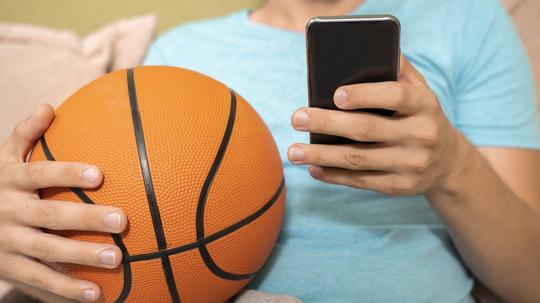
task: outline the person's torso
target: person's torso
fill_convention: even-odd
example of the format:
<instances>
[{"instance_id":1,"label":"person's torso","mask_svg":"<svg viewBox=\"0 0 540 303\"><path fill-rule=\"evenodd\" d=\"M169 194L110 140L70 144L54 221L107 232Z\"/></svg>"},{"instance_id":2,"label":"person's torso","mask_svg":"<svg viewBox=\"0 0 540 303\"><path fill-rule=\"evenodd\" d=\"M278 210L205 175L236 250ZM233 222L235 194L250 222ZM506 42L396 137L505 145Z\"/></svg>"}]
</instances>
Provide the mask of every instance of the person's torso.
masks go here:
<instances>
[{"instance_id":1,"label":"person's torso","mask_svg":"<svg viewBox=\"0 0 540 303\"><path fill-rule=\"evenodd\" d=\"M308 142L308 134L294 131L290 124L290 117L294 110L307 105L307 88L305 39L303 34L285 31L250 23L247 10L226 17L179 27L162 38L160 51L166 64L188 68L218 79L242 95L259 113L272 132L282 157L287 187L287 212L282 232L272 257L250 286L263 290L294 295L308 302L469 302L473 282L466 269L459 259L442 224L423 196L391 197L376 193L322 183L311 178L305 167L292 165L287 160L286 152L289 145L295 142ZM460 29L455 23L461 20L458 1L407 0L371 0L357 10L357 14L394 14L400 19L402 26L402 51L423 74L438 97L449 119L453 120L453 86L455 75L452 51Z\"/></svg>"}]
</instances>

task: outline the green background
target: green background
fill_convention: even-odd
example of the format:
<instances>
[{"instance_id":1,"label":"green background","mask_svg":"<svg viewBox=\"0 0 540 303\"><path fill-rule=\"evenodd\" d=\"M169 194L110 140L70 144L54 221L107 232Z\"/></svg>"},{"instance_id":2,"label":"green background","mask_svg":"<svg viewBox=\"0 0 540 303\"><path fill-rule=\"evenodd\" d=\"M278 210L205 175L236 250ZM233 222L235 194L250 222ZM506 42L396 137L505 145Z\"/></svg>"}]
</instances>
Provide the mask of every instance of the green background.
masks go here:
<instances>
[{"instance_id":1,"label":"green background","mask_svg":"<svg viewBox=\"0 0 540 303\"><path fill-rule=\"evenodd\" d=\"M150 13L156 13L159 17L159 33L176 24L196 19L221 15L245 7L255 7L261 4L264 0L127 0L0 0L0 22L9 22L28 23L48 26L61 29L71 29L80 34L85 34L94 31L100 27L121 17L126 17Z\"/></svg>"}]
</instances>

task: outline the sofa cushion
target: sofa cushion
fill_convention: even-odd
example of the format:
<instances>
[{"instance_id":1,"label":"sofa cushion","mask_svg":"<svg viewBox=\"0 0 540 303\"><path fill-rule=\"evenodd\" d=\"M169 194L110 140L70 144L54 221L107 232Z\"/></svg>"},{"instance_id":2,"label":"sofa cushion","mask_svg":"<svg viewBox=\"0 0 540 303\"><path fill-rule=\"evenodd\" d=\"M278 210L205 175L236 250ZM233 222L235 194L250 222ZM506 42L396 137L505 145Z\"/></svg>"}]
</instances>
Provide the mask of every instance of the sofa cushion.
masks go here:
<instances>
[{"instance_id":1,"label":"sofa cushion","mask_svg":"<svg viewBox=\"0 0 540 303\"><path fill-rule=\"evenodd\" d=\"M534 73L538 100L540 106L540 35L538 32L538 28L540 28L540 0L516 0L517 3L510 10L515 23L528 54L532 69Z\"/></svg>"},{"instance_id":2,"label":"sofa cushion","mask_svg":"<svg viewBox=\"0 0 540 303\"><path fill-rule=\"evenodd\" d=\"M135 66L141 63L148 47L154 37L157 20L152 14L119 21L106 26L94 33L82 38L70 31L60 30L29 25L4 23L0 23L0 64L2 71L0 75L0 90L2 99L0 103L0 142L3 142L17 122L35 110L40 103L47 102L56 106L79 88L90 81L112 70Z\"/></svg>"}]
</instances>

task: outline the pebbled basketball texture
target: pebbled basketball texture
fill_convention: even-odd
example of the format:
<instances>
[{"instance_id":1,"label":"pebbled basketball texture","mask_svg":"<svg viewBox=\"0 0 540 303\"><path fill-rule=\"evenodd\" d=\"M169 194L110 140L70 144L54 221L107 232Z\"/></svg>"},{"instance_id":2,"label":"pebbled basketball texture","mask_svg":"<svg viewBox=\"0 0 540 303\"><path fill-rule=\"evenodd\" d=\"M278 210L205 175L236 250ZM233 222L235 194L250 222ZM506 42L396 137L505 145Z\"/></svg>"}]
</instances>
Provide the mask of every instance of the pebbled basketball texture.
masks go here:
<instances>
[{"instance_id":1,"label":"pebbled basketball texture","mask_svg":"<svg viewBox=\"0 0 540 303\"><path fill-rule=\"evenodd\" d=\"M95 164L103 171L104 181L98 189L90 190L59 188L40 190L41 198L121 207L129 217L128 229L119 235L90 232L69 231L53 232L74 239L118 245L123 252L122 265L113 270L70 264L50 264L53 268L71 276L96 282L101 287L103 296L99 302L224 302L246 285L267 259L278 236L284 212L285 191L281 161L271 134L254 109L240 96L223 84L199 73L179 68L150 66L115 72L104 76L83 87L60 106L54 121L30 155L30 161L71 161Z\"/></svg>"}]
</instances>

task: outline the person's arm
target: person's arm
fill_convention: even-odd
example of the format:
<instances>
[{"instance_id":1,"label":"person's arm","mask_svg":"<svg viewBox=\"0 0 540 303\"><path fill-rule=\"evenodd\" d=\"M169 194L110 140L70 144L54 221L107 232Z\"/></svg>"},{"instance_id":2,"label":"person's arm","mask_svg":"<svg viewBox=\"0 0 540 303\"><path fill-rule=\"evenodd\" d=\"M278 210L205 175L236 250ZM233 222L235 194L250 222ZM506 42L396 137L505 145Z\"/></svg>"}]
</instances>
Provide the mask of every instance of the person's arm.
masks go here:
<instances>
[{"instance_id":1,"label":"person's arm","mask_svg":"<svg viewBox=\"0 0 540 303\"><path fill-rule=\"evenodd\" d=\"M325 182L372 190L392 195L409 195L423 193L444 222L461 255L476 277L499 296L511 302L540 302L540 257L540 196L537 191L528 188L540 184L540 152L512 150L504 152L500 149L484 151L492 164L448 121L435 96L420 73L403 56L399 81L350 85L338 89L334 98L337 106L342 109L379 108L394 110L398 113L393 117L385 117L356 111L335 111L312 108L301 108L293 114L292 123L296 130L342 136L358 141L379 142L371 145L353 144L339 146L300 144L293 144L288 151L289 160L296 164L311 165L310 172L313 177ZM511 187L501 179L491 165L501 172L513 171ZM518 186L519 180L527 180Z\"/></svg>"},{"instance_id":2,"label":"person's arm","mask_svg":"<svg viewBox=\"0 0 540 303\"><path fill-rule=\"evenodd\" d=\"M461 171L448 180L450 186L444 190L437 190L427 194L432 206L442 218L459 252L476 277L488 288L505 301L512 302L540 302L540 208L540 152L520 149L488 148L480 148L479 152L473 151L465 157Z\"/></svg>"}]
</instances>

